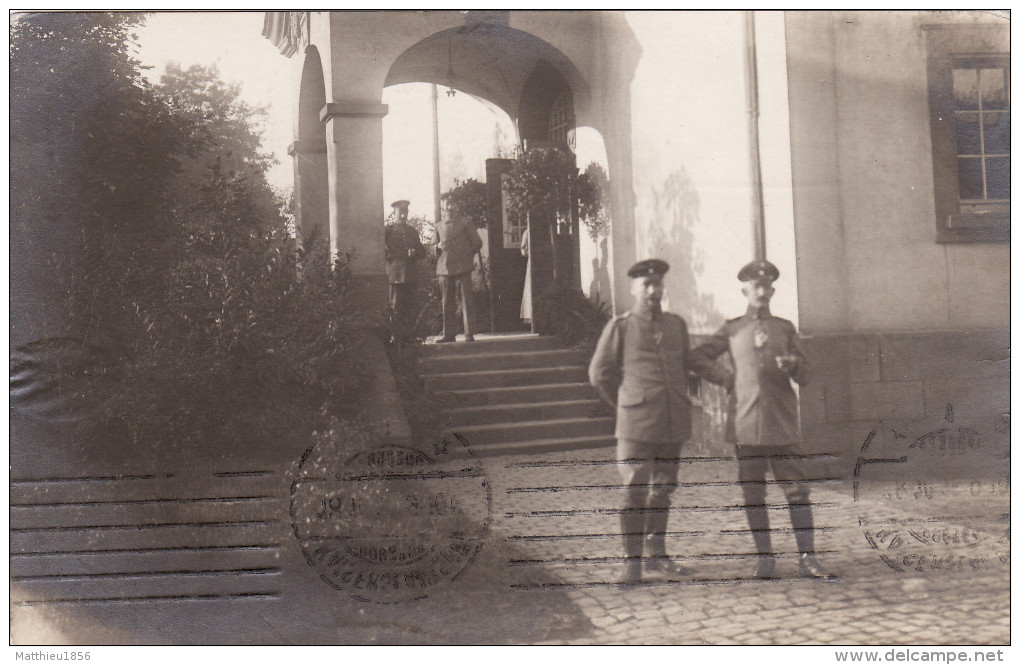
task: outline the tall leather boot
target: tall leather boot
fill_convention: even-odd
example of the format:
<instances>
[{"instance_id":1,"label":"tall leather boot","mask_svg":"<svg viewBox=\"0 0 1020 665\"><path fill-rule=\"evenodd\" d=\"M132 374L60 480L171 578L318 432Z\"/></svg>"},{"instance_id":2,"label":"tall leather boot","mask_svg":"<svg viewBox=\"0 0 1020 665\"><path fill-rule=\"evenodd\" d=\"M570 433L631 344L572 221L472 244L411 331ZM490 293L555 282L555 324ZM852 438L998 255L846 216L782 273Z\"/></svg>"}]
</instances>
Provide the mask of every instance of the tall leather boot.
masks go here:
<instances>
[{"instance_id":1,"label":"tall leather boot","mask_svg":"<svg viewBox=\"0 0 1020 665\"><path fill-rule=\"evenodd\" d=\"M759 557L754 577L758 579L774 578L776 574L776 562L772 546L768 513L765 504L765 491L763 486L745 484L743 487L745 499L745 511L755 547Z\"/></svg>"},{"instance_id":2,"label":"tall leather boot","mask_svg":"<svg viewBox=\"0 0 1020 665\"><path fill-rule=\"evenodd\" d=\"M623 540L623 546L625 559L624 564L624 570L619 581L625 584L635 584L640 583L642 570L642 559L645 535L645 514L641 509L625 508L620 515L621 532Z\"/></svg>"},{"instance_id":3,"label":"tall leather boot","mask_svg":"<svg viewBox=\"0 0 1020 665\"><path fill-rule=\"evenodd\" d=\"M645 572L657 576L673 576L681 572L671 559L667 555L665 543L665 539L669 518L669 497L657 497L653 494L650 500L649 509L646 515L645 526L646 539L644 568Z\"/></svg>"},{"instance_id":4,"label":"tall leather boot","mask_svg":"<svg viewBox=\"0 0 1020 665\"><path fill-rule=\"evenodd\" d=\"M789 497L789 507L791 523L794 531L799 553L799 576L820 579L827 579L832 576L820 566L816 558L814 546L814 537L812 509L806 492Z\"/></svg>"}]
</instances>

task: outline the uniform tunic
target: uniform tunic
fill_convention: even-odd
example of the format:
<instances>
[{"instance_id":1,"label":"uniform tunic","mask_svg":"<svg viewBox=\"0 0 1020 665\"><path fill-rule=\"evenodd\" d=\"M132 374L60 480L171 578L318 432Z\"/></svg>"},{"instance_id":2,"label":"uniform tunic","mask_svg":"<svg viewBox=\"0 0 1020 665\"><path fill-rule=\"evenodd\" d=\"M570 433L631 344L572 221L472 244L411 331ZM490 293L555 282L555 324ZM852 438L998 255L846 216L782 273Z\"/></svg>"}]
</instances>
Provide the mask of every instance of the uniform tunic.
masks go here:
<instances>
[{"instance_id":1,"label":"uniform tunic","mask_svg":"<svg viewBox=\"0 0 1020 665\"><path fill-rule=\"evenodd\" d=\"M789 445L800 441L797 398L790 379L805 385L807 374L807 361L797 342L795 326L790 321L772 316L767 307L757 308L751 306L744 316L727 321L712 338L690 353L693 370L707 380L734 390L736 401L735 428L736 442L743 446L778 446ZM789 372L777 367L776 356L793 354L797 359L795 367ZM731 370L714 361L729 350L735 369Z\"/></svg>"},{"instance_id":2,"label":"uniform tunic","mask_svg":"<svg viewBox=\"0 0 1020 665\"><path fill-rule=\"evenodd\" d=\"M686 323L680 316L666 312L650 313L641 308L636 308L609 322L604 329L589 367L589 381L603 397L616 407L617 417L615 435L617 439L638 442L684 442L691 436L691 406L688 394L689 340Z\"/></svg>"},{"instance_id":3,"label":"uniform tunic","mask_svg":"<svg viewBox=\"0 0 1020 665\"><path fill-rule=\"evenodd\" d=\"M390 284L402 284L414 280L408 269L413 266L413 261L425 254L418 231L405 222L398 222L385 227L384 241L387 279Z\"/></svg>"},{"instance_id":4,"label":"uniform tunic","mask_svg":"<svg viewBox=\"0 0 1020 665\"><path fill-rule=\"evenodd\" d=\"M474 267L474 256L482 247L483 243L473 224L469 224L466 218L446 219L437 225L438 247L439 251L437 263L436 274L440 276L451 276L462 275L471 273Z\"/></svg>"}]
</instances>

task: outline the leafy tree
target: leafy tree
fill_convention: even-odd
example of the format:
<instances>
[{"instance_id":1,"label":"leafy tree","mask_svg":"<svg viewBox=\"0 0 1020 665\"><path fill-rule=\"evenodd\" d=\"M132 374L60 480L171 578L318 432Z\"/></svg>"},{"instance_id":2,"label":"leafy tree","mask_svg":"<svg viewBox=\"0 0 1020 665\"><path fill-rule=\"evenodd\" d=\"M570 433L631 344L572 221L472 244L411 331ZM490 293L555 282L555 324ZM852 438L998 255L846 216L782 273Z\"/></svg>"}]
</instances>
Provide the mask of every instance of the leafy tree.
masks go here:
<instances>
[{"instance_id":1,"label":"leafy tree","mask_svg":"<svg viewBox=\"0 0 1020 665\"><path fill-rule=\"evenodd\" d=\"M523 218L528 215L537 212L550 215L563 212L568 203L568 197L572 181L576 178L577 171L573 154L567 150L556 147L540 147L525 151L515 160L506 176L506 188L508 213L517 218Z\"/></svg>"},{"instance_id":2,"label":"leafy tree","mask_svg":"<svg viewBox=\"0 0 1020 665\"><path fill-rule=\"evenodd\" d=\"M165 179L177 166L169 156L179 149L181 137L166 109L159 105L129 48L133 28L141 23L143 17L135 13L31 13L17 17L11 27L11 121L12 155L19 167L12 170L12 219L15 226L34 224L55 216L71 218L84 227L133 230L151 221L151 210L158 209Z\"/></svg>"},{"instance_id":3,"label":"leafy tree","mask_svg":"<svg viewBox=\"0 0 1020 665\"><path fill-rule=\"evenodd\" d=\"M119 432L134 442L173 450L218 442L246 444L300 433L356 409L366 375L353 350L356 341L353 285L344 264L295 254L286 216L264 177L271 160L260 148L259 111L240 101L238 88L223 83L213 69L169 67L160 84L148 85L131 50L139 15L108 13L43 13L20 16L11 27L12 119L12 228L12 294L19 282L45 283L50 257L56 258L57 307L66 308L66 330L85 369L75 375L74 391L89 404L89 424L107 437ZM77 349L107 349L88 357ZM41 307L29 298L23 310ZM13 317L15 328L26 323Z\"/></svg>"},{"instance_id":4,"label":"leafy tree","mask_svg":"<svg viewBox=\"0 0 1020 665\"><path fill-rule=\"evenodd\" d=\"M217 68L194 65L185 70L175 63L169 63L155 90L168 110L187 132L187 152L178 157L180 168L170 188L185 197L196 188L205 186L214 172L229 178L250 180L254 208L268 210L280 205L264 175L276 160L262 149L263 128L267 115L266 109L253 107L241 99L239 86L227 84L220 79Z\"/></svg>"},{"instance_id":5,"label":"leafy tree","mask_svg":"<svg viewBox=\"0 0 1020 665\"><path fill-rule=\"evenodd\" d=\"M454 187L440 196L444 201L448 201L463 214L471 218L477 228L486 228L488 217L485 184L473 178L464 180L456 179Z\"/></svg>"},{"instance_id":6,"label":"leafy tree","mask_svg":"<svg viewBox=\"0 0 1020 665\"><path fill-rule=\"evenodd\" d=\"M596 162L591 162L576 180L576 188L580 221L584 223L590 237L594 242L608 235L610 227L610 214L609 207L610 197L608 176L602 166Z\"/></svg>"}]
</instances>

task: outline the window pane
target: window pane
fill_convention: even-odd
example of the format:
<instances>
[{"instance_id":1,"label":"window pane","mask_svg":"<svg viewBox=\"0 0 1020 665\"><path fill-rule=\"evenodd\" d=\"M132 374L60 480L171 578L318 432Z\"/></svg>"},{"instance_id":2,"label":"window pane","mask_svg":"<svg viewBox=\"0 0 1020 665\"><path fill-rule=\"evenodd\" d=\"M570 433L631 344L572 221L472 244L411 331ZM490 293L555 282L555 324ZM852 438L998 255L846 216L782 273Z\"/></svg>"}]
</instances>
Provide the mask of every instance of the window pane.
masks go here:
<instances>
[{"instance_id":1,"label":"window pane","mask_svg":"<svg viewBox=\"0 0 1020 665\"><path fill-rule=\"evenodd\" d=\"M981 168L981 162L980 158L958 158L959 193L960 199L974 200L983 198L983 192Z\"/></svg>"},{"instance_id":2,"label":"window pane","mask_svg":"<svg viewBox=\"0 0 1020 665\"><path fill-rule=\"evenodd\" d=\"M985 154L1010 154L1010 113L983 113L984 125Z\"/></svg>"},{"instance_id":3,"label":"window pane","mask_svg":"<svg viewBox=\"0 0 1020 665\"><path fill-rule=\"evenodd\" d=\"M953 80L954 96L958 110L976 110L978 107L978 90L977 69L953 69Z\"/></svg>"},{"instance_id":4,"label":"window pane","mask_svg":"<svg viewBox=\"0 0 1020 665\"><path fill-rule=\"evenodd\" d=\"M978 120L980 115L975 112L956 113L956 136L957 146L956 151L958 155L980 155L980 134Z\"/></svg>"},{"instance_id":5,"label":"window pane","mask_svg":"<svg viewBox=\"0 0 1020 665\"><path fill-rule=\"evenodd\" d=\"M980 87L983 109L1007 109L1008 105L1006 93L1004 69L982 69L980 73Z\"/></svg>"},{"instance_id":6,"label":"window pane","mask_svg":"<svg viewBox=\"0 0 1020 665\"><path fill-rule=\"evenodd\" d=\"M991 158L986 160L988 195L989 199L1008 199L1010 196L1010 162L1009 158Z\"/></svg>"}]
</instances>

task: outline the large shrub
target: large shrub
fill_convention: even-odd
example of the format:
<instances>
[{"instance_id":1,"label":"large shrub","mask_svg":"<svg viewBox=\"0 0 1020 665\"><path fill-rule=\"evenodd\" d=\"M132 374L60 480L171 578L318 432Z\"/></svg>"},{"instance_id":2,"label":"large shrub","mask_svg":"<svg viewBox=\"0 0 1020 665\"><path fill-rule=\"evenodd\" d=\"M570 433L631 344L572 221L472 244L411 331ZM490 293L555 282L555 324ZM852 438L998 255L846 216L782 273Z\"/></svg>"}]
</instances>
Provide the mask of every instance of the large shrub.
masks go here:
<instances>
[{"instance_id":1,"label":"large shrub","mask_svg":"<svg viewBox=\"0 0 1020 665\"><path fill-rule=\"evenodd\" d=\"M477 228L486 228L488 221L488 212L486 188L486 184L473 178L463 180L457 179L454 186L440 197L464 215L470 217Z\"/></svg>"},{"instance_id":2,"label":"large shrub","mask_svg":"<svg viewBox=\"0 0 1020 665\"><path fill-rule=\"evenodd\" d=\"M536 329L541 334L556 335L568 344L593 349L604 326L610 317L610 308L608 304L595 299L591 299L578 289L573 289L557 284L553 284L537 297L534 309L534 318Z\"/></svg>"},{"instance_id":3,"label":"large shrub","mask_svg":"<svg viewBox=\"0 0 1020 665\"><path fill-rule=\"evenodd\" d=\"M118 362L104 370L112 379L89 393L95 425L108 432L119 431L136 443L151 445L188 445L192 443L249 445L322 427L330 417L354 414L366 374L352 352L355 341L355 318L350 277L343 263L330 267L322 256L301 257L292 251L290 239L278 227L255 230L231 223L233 215L209 215L201 228L180 228L171 253L155 256L158 246L126 243L115 237L95 245L92 255L94 270L80 276L81 288L95 295L93 317L118 323ZM233 191L238 202L246 201L243 181L222 182L218 194Z\"/></svg>"},{"instance_id":4,"label":"large shrub","mask_svg":"<svg viewBox=\"0 0 1020 665\"><path fill-rule=\"evenodd\" d=\"M11 27L12 149L25 168L12 174L12 257L18 257L12 275L31 268L37 240L58 225L73 242L60 250L83 258L54 262L53 280L61 284L65 342L51 342L76 351L72 371L63 366L42 380L66 386L87 415L82 426L105 442L124 438L133 445L169 450L195 445L218 445L237 450L281 437L300 436L357 410L366 374L353 350L357 335L351 280L344 262L296 254L283 212L264 176L270 161L260 150L259 109L250 108L212 69L171 67L158 85L147 84L130 52L137 15L94 13L38 13L19 17Z\"/></svg>"},{"instance_id":5,"label":"large shrub","mask_svg":"<svg viewBox=\"0 0 1020 665\"><path fill-rule=\"evenodd\" d=\"M531 214L540 213L554 217L565 213L569 206L569 197L577 172L574 155L568 150L556 147L540 147L530 149L522 153L514 162L506 175L505 186L507 197L507 213L514 219L522 219Z\"/></svg>"}]
</instances>

